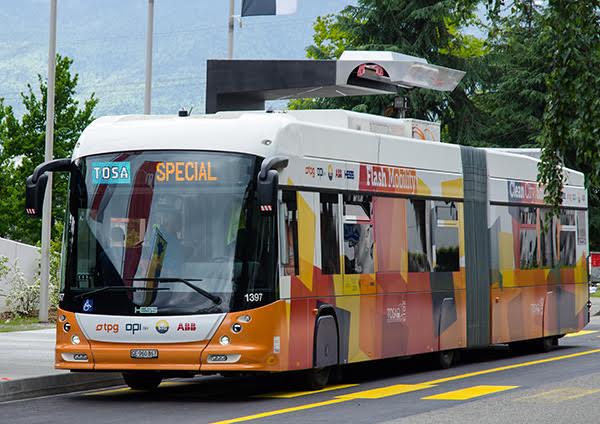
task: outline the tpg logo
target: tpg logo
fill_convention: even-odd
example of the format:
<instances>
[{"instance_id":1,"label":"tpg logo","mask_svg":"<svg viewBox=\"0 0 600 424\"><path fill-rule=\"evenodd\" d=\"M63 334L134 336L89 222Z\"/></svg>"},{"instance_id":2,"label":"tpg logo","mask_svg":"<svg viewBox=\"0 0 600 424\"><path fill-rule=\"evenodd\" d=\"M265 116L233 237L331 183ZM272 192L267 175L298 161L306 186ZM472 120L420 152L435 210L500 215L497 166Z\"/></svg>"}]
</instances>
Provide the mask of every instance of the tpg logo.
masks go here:
<instances>
[{"instance_id":1,"label":"tpg logo","mask_svg":"<svg viewBox=\"0 0 600 424\"><path fill-rule=\"evenodd\" d=\"M125 331L134 334L137 332L149 330L147 326L144 326L140 323L126 323L125 326Z\"/></svg>"},{"instance_id":2,"label":"tpg logo","mask_svg":"<svg viewBox=\"0 0 600 424\"><path fill-rule=\"evenodd\" d=\"M103 331L108 333L112 332L113 333L118 333L119 331L119 324L115 323L98 323L96 326L96 332L101 332Z\"/></svg>"}]
</instances>

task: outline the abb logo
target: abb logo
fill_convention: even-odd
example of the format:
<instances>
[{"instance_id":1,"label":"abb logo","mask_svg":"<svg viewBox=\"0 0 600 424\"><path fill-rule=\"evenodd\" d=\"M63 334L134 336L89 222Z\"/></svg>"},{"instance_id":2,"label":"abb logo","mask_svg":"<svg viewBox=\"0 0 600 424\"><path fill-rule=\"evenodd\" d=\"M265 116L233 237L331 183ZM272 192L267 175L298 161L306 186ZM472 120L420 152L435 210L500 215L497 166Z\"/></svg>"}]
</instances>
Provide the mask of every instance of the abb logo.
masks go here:
<instances>
[{"instance_id":1,"label":"abb logo","mask_svg":"<svg viewBox=\"0 0 600 424\"><path fill-rule=\"evenodd\" d=\"M196 331L196 323L179 323L177 329L177 331Z\"/></svg>"},{"instance_id":2,"label":"abb logo","mask_svg":"<svg viewBox=\"0 0 600 424\"><path fill-rule=\"evenodd\" d=\"M96 332L99 332L104 331L110 333L110 332L117 333L119 332L119 324L115 324L101 323L96 325Z\"/></svg>"}]
</instances>

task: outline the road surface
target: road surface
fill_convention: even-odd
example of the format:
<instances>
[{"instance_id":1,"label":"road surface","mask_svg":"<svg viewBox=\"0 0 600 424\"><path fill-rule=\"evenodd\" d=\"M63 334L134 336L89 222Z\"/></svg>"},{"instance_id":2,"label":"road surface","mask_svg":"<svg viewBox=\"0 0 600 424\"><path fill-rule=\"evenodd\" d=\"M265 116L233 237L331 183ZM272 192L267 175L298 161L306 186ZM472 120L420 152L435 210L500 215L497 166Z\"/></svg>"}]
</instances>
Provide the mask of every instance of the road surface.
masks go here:
<instances>
[{"instance_id":1,"label":"road surface","mask_svg":"<svg viewBox=\"0 0 600 424\"><path fill-rule=\"evenodd\" d=\"M594 423L600 420L600 318L595 317L585 330L573 336L561 339L560 346L548 353L517 355L504 346L464 353L459 363L449 370L434 369L425 359L387 360L349 369L344 381L317 392L296 391L289 383L290 378L224 378L216 376L164 382L155 393L135 392L123 387L11 402L0 404L0 422L5 423L127 423L162 424L254 422L259 423L398 423L402 424L437 423Z\"/></svg>"}]
</instances>

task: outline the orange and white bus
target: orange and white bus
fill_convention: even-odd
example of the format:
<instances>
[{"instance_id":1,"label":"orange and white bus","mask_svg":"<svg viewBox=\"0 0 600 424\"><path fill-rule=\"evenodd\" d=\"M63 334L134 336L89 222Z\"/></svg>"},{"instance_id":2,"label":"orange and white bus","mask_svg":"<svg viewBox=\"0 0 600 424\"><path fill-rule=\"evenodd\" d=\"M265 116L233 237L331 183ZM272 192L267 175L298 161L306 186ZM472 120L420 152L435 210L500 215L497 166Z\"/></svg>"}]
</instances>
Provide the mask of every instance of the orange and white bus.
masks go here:
<instances>
[{"instance_id":1,"label":"orange and white bus","mask_svg":"<svg viewBox=\"0 0 600 424\"><path fill-rule=\"evenodd\" d=\"M565 194L560 216L548 221L543 189L536 181L537 159L491 149L478 149L441 143L437 126L413 120L392 119L344 111L289 111L280 113L232 112L194 117L142 116L101 117L82 133L71 158L41 164L27 182L27 213L39 216L48 172L70 172L70 191L63 245L62 279L56 341L56 368L77 371L119 371L132 389L153 389L164 377L202 374L304 371L309 387L324 386L333 367L364 361L435 352L442 366L450 366L456 350L507 342L520 347L550 348L564 334L580 330L588 323L587 236L587 197L582 174L565 168ZM425 133L434 142L410 137Z\"/></svg>"}]
</instances>

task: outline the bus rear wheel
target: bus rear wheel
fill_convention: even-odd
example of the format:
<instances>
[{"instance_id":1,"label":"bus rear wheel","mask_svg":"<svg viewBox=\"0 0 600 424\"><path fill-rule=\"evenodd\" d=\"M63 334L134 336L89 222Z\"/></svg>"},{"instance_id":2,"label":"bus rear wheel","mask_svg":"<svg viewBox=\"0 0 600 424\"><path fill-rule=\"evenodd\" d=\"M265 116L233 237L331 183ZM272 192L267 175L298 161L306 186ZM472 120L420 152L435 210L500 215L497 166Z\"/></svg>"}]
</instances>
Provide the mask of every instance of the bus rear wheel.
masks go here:
<instances>
[{"instance_id":1,"label":"bus rear wheel","mask_svg":"<svg viewBox=\"0 0 600 424\"><path fill-rule=\"evenodd\" d=\"M159 386L162 381L162 376L157 373L123 373L122 375L125 382L131 389L135 390L150 391L155 390Z\"/></svg>"},{"instance_id":2,"label":"bus rear wheel","mask_svg":"<svg viewBox=\"0 0 600 424\"><path fill-rule=\"evenodd\" d=\"M438 365L441 369L447 369L451 367L454 361L455 357L455 351L451 350L447 350L449 351L443 351L437 352L436 356L436 360Z\"/></svg>"}]
</instances>

